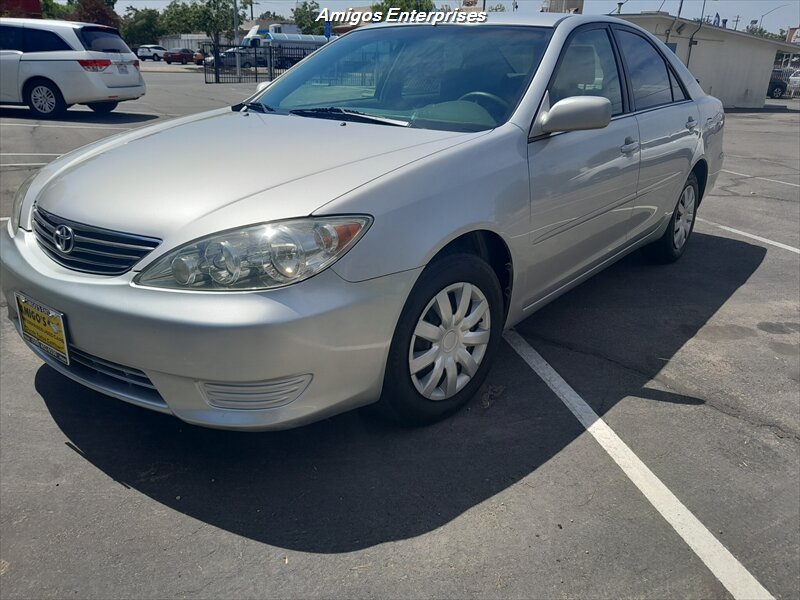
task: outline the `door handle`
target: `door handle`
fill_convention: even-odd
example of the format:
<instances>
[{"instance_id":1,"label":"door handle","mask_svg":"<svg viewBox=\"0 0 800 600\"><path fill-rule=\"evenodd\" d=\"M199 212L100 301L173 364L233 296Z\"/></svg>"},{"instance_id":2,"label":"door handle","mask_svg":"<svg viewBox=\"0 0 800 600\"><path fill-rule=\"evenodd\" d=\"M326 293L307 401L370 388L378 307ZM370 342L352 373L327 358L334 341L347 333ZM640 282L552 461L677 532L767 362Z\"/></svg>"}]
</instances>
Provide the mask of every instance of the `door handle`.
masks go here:
<instances>
[{"instance_id":1,"label":"door handle","mask_svg":"<svg viewBox=\"0 0 800 600\"><path fill-rule=\"evenodd\" d=\"M622 154L628 154L634 152L639 149L639 140L634 140L630 137L627 137L623 146L619 147Z\"/></svg>"},{"instance_id":2,"label":"door handle","mask_svg":"<svg viewBox=\"0 0 800 600\"><path fill-rule=\"evenodd\" d=\"M689 118L686 123L685 126L687 130L691 131L697 126L697 122L693 117L689 117Z\"/></svg>"}]
</instances>

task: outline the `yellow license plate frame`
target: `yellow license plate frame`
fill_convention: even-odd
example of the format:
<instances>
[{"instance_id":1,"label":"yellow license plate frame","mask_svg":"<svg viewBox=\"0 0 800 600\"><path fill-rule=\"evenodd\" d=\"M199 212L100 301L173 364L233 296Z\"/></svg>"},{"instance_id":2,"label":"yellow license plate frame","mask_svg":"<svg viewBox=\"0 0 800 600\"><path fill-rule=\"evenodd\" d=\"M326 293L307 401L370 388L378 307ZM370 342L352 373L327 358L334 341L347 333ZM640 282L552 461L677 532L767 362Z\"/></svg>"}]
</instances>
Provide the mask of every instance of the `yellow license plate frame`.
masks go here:
<instances>
[{"instance_id":1,"label":"yellow license plate frame","mask_svg":"<svg viewBox=\"0 0 800 600\"><path fill-rule=\"evenodd\" d=\"M64 319L64 314L41 303L20 292L15 292L15 296L22 335L25 340L50 356L68 366L70 361L66 330Z\"/></svg>"}]
</instances>

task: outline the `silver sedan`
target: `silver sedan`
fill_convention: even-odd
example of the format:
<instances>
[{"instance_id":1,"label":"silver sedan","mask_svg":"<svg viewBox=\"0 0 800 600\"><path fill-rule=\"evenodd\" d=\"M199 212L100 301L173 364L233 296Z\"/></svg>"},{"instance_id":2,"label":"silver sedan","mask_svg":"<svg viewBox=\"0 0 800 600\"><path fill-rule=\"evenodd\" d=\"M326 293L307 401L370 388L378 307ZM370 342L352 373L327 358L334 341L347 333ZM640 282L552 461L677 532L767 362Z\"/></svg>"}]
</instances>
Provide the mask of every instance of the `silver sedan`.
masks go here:
<instances>
[{"instance_id":1,"label":"silver sedan","mask_svg":"<svg viewBox=\"0 0 800 600\"><path fill-rule=\"evenodd\" d=\"M241 104L144 128L100 141L50 163L18 190L10 223L0 234L3 289L14 325L32 350L54 369L96 391L200 425L220 428L265 430L292 427L367 404L405 424L438 420L466 403L485 379L503 331L626 254L640 248L655 262L677 261L689 243L698 207L722 168L722 103L706 94L672 52L647 32L614 18L541 14L529 19L500 14L479 25L388 25L360 28L331 43ZM163 169L162 155L186 156L211 141L240 149L229 169L203 170L191 158Z\"/></svg>"}]
</instances>

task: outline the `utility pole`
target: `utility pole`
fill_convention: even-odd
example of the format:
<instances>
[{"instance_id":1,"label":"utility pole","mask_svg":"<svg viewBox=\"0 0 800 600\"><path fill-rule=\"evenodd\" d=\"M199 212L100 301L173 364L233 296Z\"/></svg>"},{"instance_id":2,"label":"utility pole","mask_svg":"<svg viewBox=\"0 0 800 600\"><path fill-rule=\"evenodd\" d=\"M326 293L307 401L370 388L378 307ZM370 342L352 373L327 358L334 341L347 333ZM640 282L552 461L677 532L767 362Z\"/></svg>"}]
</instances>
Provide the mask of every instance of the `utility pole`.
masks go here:
<instances>
[{"instance_id":1,"label":"utility pole","mask_svg":"<svg viewBox=\"0 0 800 600\"><path fill-rule=\"evenodd\" d=\"M737 30L738 26L738 22L739 23L741 19L740 15L737 15L734 21L734 30Z\"/></svg>"}]
</instances>

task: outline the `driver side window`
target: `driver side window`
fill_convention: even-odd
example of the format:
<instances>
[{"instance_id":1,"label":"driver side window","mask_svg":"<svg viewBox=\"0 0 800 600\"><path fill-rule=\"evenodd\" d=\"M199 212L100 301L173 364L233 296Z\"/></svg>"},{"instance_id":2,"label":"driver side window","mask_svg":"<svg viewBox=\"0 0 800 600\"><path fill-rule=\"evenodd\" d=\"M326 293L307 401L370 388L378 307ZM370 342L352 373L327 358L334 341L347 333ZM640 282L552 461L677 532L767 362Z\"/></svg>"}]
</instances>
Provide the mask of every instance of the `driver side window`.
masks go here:
<instances>
[{"instance_id":1,"label":"driver side window","mask_svg":"<svg viewBox=\"0 0 800 600\"><path fill-rule=\"evenodd\" d=\"M618 69L608 33L605 29L593 29L577 33L569 40L549 90L550 106L562 99L573 96L598 96L608 98L611 103L613 115L621 114L623 110L621 87Z\"/></svg>"}]
</instances>

